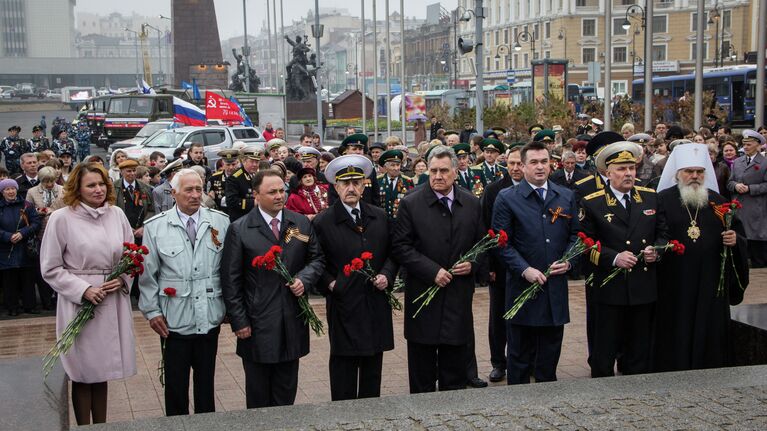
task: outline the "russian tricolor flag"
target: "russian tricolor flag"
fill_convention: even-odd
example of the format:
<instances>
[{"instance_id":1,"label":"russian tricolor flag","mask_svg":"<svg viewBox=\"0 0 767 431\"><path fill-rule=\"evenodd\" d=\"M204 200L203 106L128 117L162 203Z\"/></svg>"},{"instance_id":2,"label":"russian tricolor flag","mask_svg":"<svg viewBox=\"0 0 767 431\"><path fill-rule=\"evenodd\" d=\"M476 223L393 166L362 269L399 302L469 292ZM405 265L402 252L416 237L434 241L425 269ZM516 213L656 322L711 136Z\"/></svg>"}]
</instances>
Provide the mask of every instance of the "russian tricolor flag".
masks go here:
<instances>
[{"instance_id":1,"label":"russian tricolor flag","mask_svg":"<svg viewBox=\"0 0 767 431\"><path fill-rule=\"evenodd\" d=\"M191 126L205 126L207 125L205 112L196 106L179 98L174 96L173 99L174 121Z\"/></svg>"}]
</instances>

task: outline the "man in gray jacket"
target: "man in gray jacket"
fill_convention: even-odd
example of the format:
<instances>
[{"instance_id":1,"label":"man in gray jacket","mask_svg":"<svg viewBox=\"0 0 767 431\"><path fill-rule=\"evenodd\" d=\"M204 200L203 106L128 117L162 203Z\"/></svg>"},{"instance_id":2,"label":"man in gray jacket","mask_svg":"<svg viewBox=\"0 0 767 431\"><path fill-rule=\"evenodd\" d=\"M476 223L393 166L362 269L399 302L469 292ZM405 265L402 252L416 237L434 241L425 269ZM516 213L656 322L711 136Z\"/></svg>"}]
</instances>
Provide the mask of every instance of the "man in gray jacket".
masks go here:
<instances>
[{"instance_id":1,"label":"man in gray jacket","mask_svg":"<svg viewBox=\"0 0 767 431\"><path fill-rule=\"evenodd\" d=\"M229 226L228 216L221 212L201 207L203 188L201 177L191 169L182 169L171 179L172 195L176 202L174 207L146 221L144 227L144 243L150 251L145 260L145 272L140 278L140 294L139 307L153 330L161 336L164 347L165 401L166 416L189 414L189 370L194 369L194 413L215 412L214 377L219 333L225 310L219 273L223 248L223 241Z\"/></svg>"}]
</instances>

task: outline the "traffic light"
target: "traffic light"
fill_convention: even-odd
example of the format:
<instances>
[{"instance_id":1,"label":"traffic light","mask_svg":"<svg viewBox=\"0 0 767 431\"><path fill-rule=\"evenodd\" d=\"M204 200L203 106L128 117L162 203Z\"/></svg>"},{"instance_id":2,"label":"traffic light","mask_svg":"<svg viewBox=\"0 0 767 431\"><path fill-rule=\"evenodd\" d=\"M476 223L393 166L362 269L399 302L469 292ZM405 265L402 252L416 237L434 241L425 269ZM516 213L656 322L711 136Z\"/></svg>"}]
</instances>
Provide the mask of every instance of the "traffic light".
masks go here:
<instances>
[{"instance_id":1,"label":"traffic light","mask_svg":"<svg viewBox=\"0 0 767 431\"><path fill-rule=\"evenodd\" d=\"M461 54L466 54L471 52L474 48L474 42L470 40L461 38L458 38L458 48Z\"/></svg>"}]
</instances>

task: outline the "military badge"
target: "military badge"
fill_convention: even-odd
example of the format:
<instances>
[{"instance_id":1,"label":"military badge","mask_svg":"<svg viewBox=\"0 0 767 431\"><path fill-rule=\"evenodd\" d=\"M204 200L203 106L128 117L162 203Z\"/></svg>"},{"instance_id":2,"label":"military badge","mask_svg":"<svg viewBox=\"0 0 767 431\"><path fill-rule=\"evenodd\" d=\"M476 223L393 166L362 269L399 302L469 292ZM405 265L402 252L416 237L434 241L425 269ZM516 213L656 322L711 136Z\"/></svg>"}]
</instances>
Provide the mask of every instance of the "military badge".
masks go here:
<instances>
[{"instance_id":1,"label":"military badge","mask_svg":"<svg viewBox=\"0 0 767 431\"><path fill-rule=\"evenodd\" d=\"M657 213L655 209L648 209L643 211L644 215L651 216Z\"/></svg>"},{"instance_id":2,"label":"military badge","mask_svg":"<svg viewBox=\"0 0 767 431\"><path fill-rule=\"evenodd\" d=\"M582 208L579 209L578 217L579 221L583 221L585 218L585 210Z\"/></svg>"}]
</instances>

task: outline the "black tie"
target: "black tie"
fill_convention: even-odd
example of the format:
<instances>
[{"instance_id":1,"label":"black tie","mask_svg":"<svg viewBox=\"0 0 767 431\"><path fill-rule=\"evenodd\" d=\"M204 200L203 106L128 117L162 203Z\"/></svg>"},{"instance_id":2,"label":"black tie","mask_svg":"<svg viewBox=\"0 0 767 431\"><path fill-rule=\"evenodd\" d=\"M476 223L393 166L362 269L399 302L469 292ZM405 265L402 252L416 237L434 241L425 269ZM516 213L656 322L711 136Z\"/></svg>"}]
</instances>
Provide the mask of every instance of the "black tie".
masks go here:
<instances>
[{"instance_id":1,"label":"black tie","mask_svg":"<svg viewBox=\"0 0 767 431\"><path fill-rule=\"evenodd\" d=\"M31 179L30 182L31 186L33 186L33 187L37 184L37 180L35 179Z\"/></svg>"},{"instance_id":2,"label":"black tie","mask_svg":"<svg viewBox=\"0 0 767 431\"><path fill-rule=\"evenodd\" d=\"M134 187L131 185L129 185L128 188L128 193L132 198L134 191Z\"/></svg>"},{"instance_id":3,"label":"black tie","mask_svg":"<svg viewBox=\"0 0 767 431\"><path fill-rule=\"evenodd\" d=\"M440 200L441 202L448 211L451 212L449 204L449 198L445 196L444 196L440 198Z\"/></svg>"},{"instance_id":4,"label":"black tie","mask_svg":"<svg viewBox=\"0 0 767 431\"><path fill-rule=\"evenodd\" d=\"M359 209L355 208L353 209L352 210L352 214L354 215L354 219L355 223L357 226L361 226L360 211Z\"/></svg>"},{"instance_id":5,"label":"black tie","mask_svg":"<svg viewBox=\"0 0 767 431\"><path fill-rule=\"evenodd\" d=\"M631 210L631 201L630 196L629 194L625 194L623 195L623 199L625 202L625 207L626 211L630 214Z\"/></svg>"}]
</instances>

